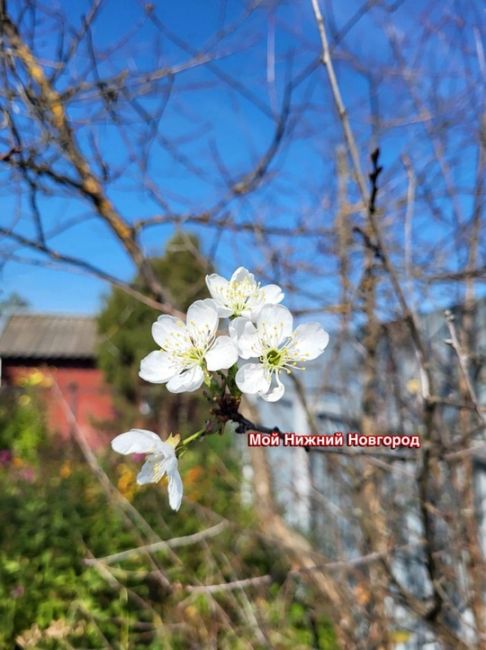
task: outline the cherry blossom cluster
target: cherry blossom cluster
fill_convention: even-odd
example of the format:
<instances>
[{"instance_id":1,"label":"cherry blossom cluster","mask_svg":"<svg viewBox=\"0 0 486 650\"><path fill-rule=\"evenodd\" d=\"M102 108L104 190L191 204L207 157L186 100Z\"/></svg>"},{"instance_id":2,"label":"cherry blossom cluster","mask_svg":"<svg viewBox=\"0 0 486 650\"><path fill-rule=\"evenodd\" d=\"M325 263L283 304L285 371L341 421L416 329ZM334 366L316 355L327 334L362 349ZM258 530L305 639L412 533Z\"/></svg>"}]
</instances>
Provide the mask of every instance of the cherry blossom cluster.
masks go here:
<instances>
[{"instance_id":1,"label":"cherry blossom cluster","mask_svg":"<svg viewBox=\"0 0 486 650\"><path fill-rule=\"evenodd\" d=\"M168 391L173 393L194 392L204 384L210 388L225 374L232 380L224 384L237 398L241 393L256 395L269 402L275 402L283 396L285 389L280 376L282 372L289 373L296 369L305 369L303 364L318 357L328 345L329 336L318 322L301 324L294 329L292 313L281 303L285 296L279 286L272 284L261 286L247 269L239 267L228 280L214 273L205 278L211 298L196 301L187 309L186 321L167 315L161 315L152 326L152 335L159 348L142 359L139 374L142 379L151 383L166 385ZM182 484L177 466L175 438L165 443L154 433L137 428L114 438L112 448L121 454L146 453L148 457L137 479L139 483L158 482L165 473L169 479L169 501L172 508L178 510L182 497Z\"/></svg>"},{"instance_id":2,"label":"cherry blossom cluster","mask_svg":"<svg viewBox=\"0 0 486 650\"><path fill-rule=\"evenodd\" d=\"M278 401L285 391L279 376L282 371L288 372L319 356L327 345L329 337L318 323L305 323L293 330L293 317L287 308L279 304L285 296L278 285L260 286L246 268L240 267L233 274L230 281L216 274L207 276L206 281L211 298L194 302L187 311L186 323L172 316L163 315L153 324L152 335L160 349L149 354L141 362L140 377L148 382L166 384L168 391L175 393L196 391L203 383L210 384L212 372L227 370L238 363L236 383L242 393L255 394L268 401ZM220 334L221 319L227 319L227 334Z\"/></svg>"}]
</instances>

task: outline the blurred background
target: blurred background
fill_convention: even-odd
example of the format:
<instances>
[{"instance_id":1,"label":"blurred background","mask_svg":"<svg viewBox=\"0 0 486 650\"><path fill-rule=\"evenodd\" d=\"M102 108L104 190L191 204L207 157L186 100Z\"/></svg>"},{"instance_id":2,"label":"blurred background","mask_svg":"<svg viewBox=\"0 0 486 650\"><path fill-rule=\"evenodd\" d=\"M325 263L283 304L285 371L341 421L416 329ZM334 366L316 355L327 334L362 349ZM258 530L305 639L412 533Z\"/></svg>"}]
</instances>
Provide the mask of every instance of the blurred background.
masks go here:
<instances>
[{"instance_id":1,"label":"blurred background","mask_svg":"<svg viewBox=\"0 0 486 650\"><path fill-rule=\"evenodd\" d=\"M485 570L486 532L486 319L484 210L486 174L486 13L481 0L231 0L155 2L0 0L0 648L227 649L461 649L486 647ZM228 278L241 264L263 283L279 283L297 322L315 320L331 333L328 350L305 371L287 379L285 397L275 404L250 399L242 405L245 415L262 426L306 434L356 431L366 436L395 434L420 437L421 447L248 448L246 436L212 429L180 461L186 497L178 514L169 510L166 485L136 486L139 459L114 457L109 440L133 426L189 436L212 417L203 392L175 395L138 379L139 360L154 348L149 328L160 313L183 313L195 299L207 297L205 274L216 272Z\"/></svg>"}]
</instances>

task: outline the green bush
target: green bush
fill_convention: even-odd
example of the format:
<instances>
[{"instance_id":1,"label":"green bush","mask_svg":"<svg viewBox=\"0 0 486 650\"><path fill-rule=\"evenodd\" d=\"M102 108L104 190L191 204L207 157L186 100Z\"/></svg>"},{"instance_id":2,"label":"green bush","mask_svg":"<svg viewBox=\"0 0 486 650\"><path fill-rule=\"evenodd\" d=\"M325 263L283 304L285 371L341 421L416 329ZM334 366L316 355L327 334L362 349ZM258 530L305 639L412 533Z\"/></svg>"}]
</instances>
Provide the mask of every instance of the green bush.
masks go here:
<instances>
[{"instance_id":1,"label":"green bush","mask_svg":"<svg viewBox=\"0 0 486 650\"><path fill-rule=\"evenodd\" d=\"M211 510L235 523L220 534L201 543L175 548L175 555L162 551L154 555L155 565L141 553L99 570L86 564L85 558L100 557L138 546L148 540L127 524L122 510L105 493L92 472L70 447L52 444L39 450L36 474L27 480L15 463L0 469L0 620L0 648L31 648L50 650L60 648L120 648L134 650L182 650L215 646L224 650L253 647L260 648L302 649L315 647L315 634L319 635L319 647L330 650L335 647L329 624L316 612L311 593L286 577L288 568L276 549L253 532L252 513L240 505L238 463L227 439L214 435L186 454L181 464L187 498L178 514L169 510L165 484L140 488L134 482L140 464L128 459L109 459L107 471L120 490L162 539L185 536L214 524L218 520ZM271 584L248 588L246 595L237 590L209 596L205 593L191 594L185 585L211 584L267 574L272 576ZM155 567L159 565L172 586L168 589L158 578ZM249 627L248 606L252 609L256 623ZM254 626L261 628L265 643L256 634Z\"/></svg>"},{"instance_id":2,"label":"green bush","mask_svg":"<svg viewBox=\"0 0 486 650\"><path fill-rule=\"evenodd\" d=\"M22 388L11 388L3 389L0 393L0 450L11 453L14 458L20 461L32 464L36 463L39 449L47 436L47 431L44 413L42 409L37 387L26 383Z\"/></svg>"}]
</instances>

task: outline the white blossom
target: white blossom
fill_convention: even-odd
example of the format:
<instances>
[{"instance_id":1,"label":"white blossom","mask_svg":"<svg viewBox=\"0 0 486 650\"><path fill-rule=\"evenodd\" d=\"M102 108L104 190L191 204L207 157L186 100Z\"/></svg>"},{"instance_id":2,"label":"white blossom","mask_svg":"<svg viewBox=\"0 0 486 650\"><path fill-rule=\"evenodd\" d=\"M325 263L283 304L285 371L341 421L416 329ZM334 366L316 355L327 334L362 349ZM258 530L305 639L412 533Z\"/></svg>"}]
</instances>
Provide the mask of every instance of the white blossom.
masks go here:
<instances>
[{"instance_id":1,"label":"white blossom","mask_svg":"<svg viewBox=\"0 0 486 650\"><path fill-rule=\"evenodd\" d=\"M235 317L242 316L254 321L263 307L267 304L276 304L281 302L284 297L282 290L276 284L270 284L262 287L256 281L253 274L243 267L238 267L229 281L218 274L213 274L206 276L206 283L220 317Z\"/></svg>"},{"instance_id":2,"label":"white blossom","mask_svg":"<svg viewBox=\"0 0 486 650\"><path fill-rule=\"evenodd\" d=\"M277 401L283 396L285 389L279 377L281 371L291 372L292 369L303 368L298 364L317 358L327 346L329 339L328 333L316 322L301 324L293 331L293 317L286 307L279 305L266 305L261 311L255 325L248 318L239 317L230 323L230 334L237 343L240 355L243 359L254 360L241 366L236 375L236 384L243 393L258 395L267 401Z\"/></svg>"},{"instance_id":3,"label":"white blossom","mask_svg":"<svg viewBox=\"0 0 486 650\"><path fill-rule=\"evenodd\" d=\"M190 392L197 390L202 384L208 372L230 368L238 359L237 347L229 336L215 336L218 328L219 316L211 299L195 301L187 311L186 323L172 316L161 315L152 327L152 336L161 349L150 353L141 361L139 376L146 381L153 383L166 383L169 391L173 393Z\"/></svg>"},{"instance_id":4,"label":"white blossom","mask_svg":"<svg viewBox=\"0 0 486 650\"><path fill-rule=\"evenodd\" d=\"M169 506L176 511L180 509L183 493L183 486L178 467L178 463L175 451L176 438L170 438L169 442L165 442L155 433L147 430L139 429L133 429L115 437L111 443L113 450L121 454L147 454L147 457L137 477L137 484L158 483L166 473L168 477L168 484Z\"/></svg>"}]
</instances>

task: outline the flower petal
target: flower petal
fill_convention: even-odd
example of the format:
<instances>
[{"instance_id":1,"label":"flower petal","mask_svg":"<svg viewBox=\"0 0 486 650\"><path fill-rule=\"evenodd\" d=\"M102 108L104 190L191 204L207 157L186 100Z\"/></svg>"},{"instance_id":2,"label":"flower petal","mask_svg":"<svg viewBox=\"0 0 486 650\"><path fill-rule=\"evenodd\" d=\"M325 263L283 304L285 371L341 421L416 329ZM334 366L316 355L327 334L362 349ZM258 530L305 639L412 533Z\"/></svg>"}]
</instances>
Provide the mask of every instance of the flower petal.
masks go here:
<instances>
[{"instance_id":1,"label":"flower petal","mask_svg":"<svg viewBox=\"0 0 486 650\"><path fill-rule=\"evenodd\" d=\"M229 323L228 329L230 337L237 343L239 337L242 335L246 324L250 322L248 318L242 317L237 317L232 320Z\"/></svg>"},{"instance_id":2,"label":"flower petal","mask_svg":"<svg viewBox=\"0 0 486 650\"><path fill-rule=\"evenodd\" d=\"M200 366L195 366L184 370L171 378L167 384L167 390L173 393L192 392L198 389L203 384L204 374Z\"/></svg>"},{"instance_id":3,"label":"flower petal","mask_svg":"<svg viewBox=\"0 0 486 650\"><path fill-rule=\"evenodd\" d=\"M256 363L249 363L243 365L238 371L235 378L237 386L242 392L247 394L266 393L269 389L271 381L269 373L265 371L264 367L260 364Z\"/></svg>"},{"instance_id":4,"label":"flower petal","mask_svg":"<svg viewBox=\"0 0 486 650\"><path fill-rule=\"evenodd\" d=\"M232 310L227 305L228 288L229 282L221 276L216 274L206 275L206 283L213 300L215 309L217 310L219 317L223 318L231 316Z\"/></svg>"},{"instance_id":5,"label":"flower petal","mask_svg":"<svg viewBox=\"0 0 486 650\"><path fill-rule=\"evenodd\" d=\"M292 334L293 322L293 318L289 310L285 307L281 305L265 305L261 311L257 320L257 327L260 338L267 345L272 348L276 347L280 344Z\"/></svg>"},{"instance_id":6,"label":"flower petal","mask_svg":"<svg viewBox=\"0 0 486 650\"><path fill-rule=\"evenodd\" d=\"M168 446L160 438L156 433L147 430L139 429L132 429L129 431L121 434L115 437L111 442L111 446L113 450L124 455L140 453L159 453L164 450L164 446Z\"/></svg>"},{"instance_id":7,"label":"flower petal","mask_svg":"<svg viewBox=\"0 0 486 650\"><path fill-rule=\"evenodd\" d=\"M166 471L167 461L163 456L150 456L145 462L137 476L136 482L140 485L151 483L158 483L164 475Z\"/></svg>"},{"instance_id":8,"label":"flower petal","mask_svg":"<svg viewBox=\"0 0 486 650\"><path fill-rule=\"evenodd\" d=\"M275 402L279 400L283 395L285 391L285 388L280 379L277 373L276 375L275 373L276 385L267 392L265 393L259 393L259 396L266 401L271 402Z\"/></svg>"},{"instance_id":9,"label":"flower petal","mask_svg":"<svg viewBox=\"0 0 486 650\"><path fill-rule=\"evenodd\" d=\"M169 349L173 348L176 341L178 346L181 345L186 349L191 346L190 338L187 333L185 325L181 320L169 315L161 315L158 319L152 326L152 335L156 343L163 349Z\"/></svg>"},{"instance_id":10,"label":"flower petal","mask_svg":"<svg viewBox=\"0 0 486 650\"><path fill-rule=\"evenodd\" d=\"M219 321L219 317L217 312L211 299L205 300L197 300L188 308L186 321L187 325L187 329L195 345L203 348L216 333Z\"/></svg>"},{"instance_id":11,"label":"flower petal","mask_svg":"<svg viewBox=\"0 0 486 650\"><path fill-rule=\"evenodd\" d=\"M217 313L220 318L226 318L230 317L233 313L233 310L230 308L225 306L221 303L220 303L215 300Z\"/></svg>"},{"instance_id":12,"label":"flower petal","mask_svg":"<svg viewBox=\"0 0 486 650\"><path fill-rule=\"evenodd\" d=\"M329 334L323 329L319 323L315 322L310 322L298 326L295 330L293 336L293 341L288 350L295 360L302 361L315 359L322 353L328 344L329 340Z\"/></svg>"},{"instance_id":13,"label":"flower petal","mask_svg":"<svg viewBox=\"0 0 486 650\"><path fill-rule=\"evenodd\" d=\"M281 288L277 285L273 284L270 284L260 288L264 295L264 304L276 304L281 302L284 298L284 294Z\"/></svg>"},{"instance_id":14,"label":"flower petal","mask_svg":"<svg viewBox=\"0 0 486 650\"><path fill-rule=\"evenodd\" d=\"M206 275L206 284L211 295L216 301L224 303L224 300L228 285L228 280L217 274Z\"/></svg>"},{"instance_id":15,"label":"flower petal","mask_svg":"<svg viewBox=\"0 0 486 650\"><path fill-rule=\"evenodd\" d=\"M256 286L254 275L248 271L245 267L238 267L232 275L230 282L233 283L238 283L247 282L252 284Z\"/></svg>"},{"instance_id":16,"label":"flower petal","mask_svg":"<svg viewBox=\"0 0 486 650\"><path fill-rule=\"evenodd\" d=\"M219 336L209 351L205 355L208 371L215 371L229 368L237 362L238 358L238 348L234 341L229 336Z\"/></svg>"},{"instance_id":17,"label":"flower petal","mask_svg":"<svg viewBox=\"0 0 486 650\"><path fill-rule=\"evenodd\" d=\"M248 359L254 357L259 357L263 352L255 325L248 319L243 317L239 317L230 322L229 329L230 337L237 343L240 356L244 359Z\"/></svg>"},{"instance_id":18,"label":"flower petal","mask_svg":"<svg viewBox=\"0 0 486 650\"><path fill-rule=\"evenodd\" d=\"M166 383L178 370L172 358L167 352L161 351L155 351L150 353L141 360L139 375L142 379L151 383Z\"/></svg>"},{"instance_id":19,"label":"flower petal","mask_svg":"<svg viewBox=\"0 0 486 650\"><path fill-rule=\"evenodd\" d=\"M170 472L168 485L169 505L174 511L178 511L180 507L183 495L183 485L178 469L173 470L175 471Z\"/></svg>"},{"instance_id":20,"label":"flower petal","mask_svg":"<svg viewBox=\"0 0 486 650\"><path fill-rule=\"evenodd\" d=\"M213 308L214 311L218 312L218 303L216 299L211 298L207 298L201 301L202 302L206 305Z\"/></svg>"},{"instance_id":21,"label":"flower petal","mask_svg":"<svg viewBox=\"0 0 486 650\"><path fill-rule=\"evenodd\" d=\"M254 296L248 300L248 310L243 310L242 314L248 317L254 322L256 322L261 311L264 306L270 304L276 304L282 301L284 297L284 294L279 286L271 284L257 290Z\"/></svg>"}]
</instances>

